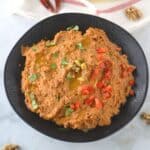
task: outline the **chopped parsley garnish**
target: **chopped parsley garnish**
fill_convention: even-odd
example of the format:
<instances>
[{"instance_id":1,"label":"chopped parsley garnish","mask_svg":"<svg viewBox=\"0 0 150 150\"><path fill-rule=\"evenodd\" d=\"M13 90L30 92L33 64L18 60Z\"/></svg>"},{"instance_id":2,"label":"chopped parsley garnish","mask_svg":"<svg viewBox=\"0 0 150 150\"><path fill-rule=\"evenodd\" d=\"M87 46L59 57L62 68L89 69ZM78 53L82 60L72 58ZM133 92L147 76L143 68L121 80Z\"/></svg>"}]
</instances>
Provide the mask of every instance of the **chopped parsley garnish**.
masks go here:
<instances>
[{"instance_id":1,"label":"chopped parsley garnish","mask_svg":"<svg viewBox=\"0 0 150 150\"><path fill-rule=\"evenodd\" d=\"M57 44L53 41L46 41L46 44L45 42L46 47L55 46Z\"/></svg>"},{"instance_id":2,"label":"chopped parsley garnish","mask_svg":"<svg viewBox=\"0 0 150 150\"><path fill-rule=\"evenodd\" d=\"M30 97L31 101L34 100L35 100L35 95L32 93L30 93Z\"/></svg>"},{"instance_id":3,"label":"chopped parsley garnish","mask_svg":"<svg viewBox=\"0 0 150 150\"><path fill-rule=\"evenodd\" d=\"M31 74L31 76L30 74L28 78L30 82L35 82L33 81L37 80L38 77L37 74Z\"/></svg>"},{"instance_id":4,"label":"chopped parsley garnish","mask_svg":"<svg viewBox=\"0 0 150 150\"><path fill-rule=\"evenodd\" d=\"M72 72L71 72L68 72L67 76L66 77L67 80L71 80L76 77L75 76Z\"/></svg>"},{"instance_id":5,"label":"chopped parsley garnish","mask_svg":"<svg viewBox=\"0 0 150 150\"><path fill-rule=\"evenodd\" d=\"M66 108L65 111L65 116L70 116L72 114L73 110L73 108L72 110L69 106L69 108Z\"/></svg>"},{"instance_id":6,"label":"chopped parsley garnish","mask_svg":"<svg viewBox=\"0 0 150 150\"><path fill-rule=\"evenodd\" d=\"M32 107L35 111L38 107L38 105L36 101L34 101L36 100L32 101Z\"/></svg>"},{"instance_id":7,"label":"chopped parsley garnish","mask_svg":"<svg viewBox=\"0 0 150 150\"><path fill-rule=\"evenodd\" d=\"M34 94L32 93L30 93L30 96L29 94L32 106L32 107L35 111L38 107L38 105Z\"/></svg>"},{"instance_id":8,"label":"chopped parsley garnish","mask_svg":"<svg viewBox=\"0 0 150 150\"><path fill-rule=\"evenodd\" d=\"M76 44L76 48L81 49L79 50L84 51L86 49L82 46L84 45L80 42Z\"/></svg>"},{"instance_id":9,"label":"chopped parsley garnish","mask_svg":"<svg viewBox=\"0 0 150 150\"><path fill-rule=\"evenodd\" d=\"M69 63L66 57L64 57L61 61L61 65L64 67L68 65Z\"/></svg>"},{"instance_id":10,"label":"chopped parsley garnish","mask_svg":"<svg viewBox=\"0 0 150 150\"><path fill-rule=\"evenodd\" d=\"M34 51L38 50L37 49L37 48L34 44L32 47L33 52Z\"/></svg>"},{"instance_id":11,"label":"chopped parsley garnish","mask_svg":"<svg viewBox=\"0 0 150 150\"><path fill-rule=\"evenodd\" d=\"M67 31L71 30L78 31L79 30L79 26L77 25L72 26L74 25L67 27Z\"/></svg>"},{"instance_id":12,"label":"chopped parsley garnish","mask_svg":"<svg viewBox=\"0 0 150 150\"><path fill-rule=\"evenodd\" d=\"M50 66L51 69L55 70L57 67L56 63L51 63Z\"/></svg>"},{"instance_id":13,"label":"chopped parsley garnish","mask_svg":"<svg viewBox=\"0 0 150 150\"><path fill-rule=\"evenodd\" d=\"M58 51L54 53L53 52L52 57L57 58L59 56L59 52Z\"/></svg>"}]
</instances>

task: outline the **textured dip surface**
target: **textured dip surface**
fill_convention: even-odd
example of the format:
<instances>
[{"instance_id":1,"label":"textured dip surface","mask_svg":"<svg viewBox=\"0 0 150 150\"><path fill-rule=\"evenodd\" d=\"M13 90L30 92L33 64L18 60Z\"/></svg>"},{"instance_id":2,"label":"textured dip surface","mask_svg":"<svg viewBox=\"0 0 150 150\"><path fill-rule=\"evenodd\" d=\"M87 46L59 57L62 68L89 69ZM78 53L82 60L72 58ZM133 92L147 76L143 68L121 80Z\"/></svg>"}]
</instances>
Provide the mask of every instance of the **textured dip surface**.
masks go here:
<instances>
[{"instance_id":1,"label":"textured dip surface","mask_svg":"<svg viewBox=\"0 0 150 150\"><path fill-rule=\"evenodd\" d=\"M126 102L127 95L133 96L134 94L132 87L135 81L132 73L135 69L135 67L129 63L126 55L121 54L121 48L115 44L111 42L104 31L100 29L91 27L87 29L85 33L80 32L77 25L76 27L69 28L65 31L61 31L56 34L52 40L42 40L30 47L22 47L22 55L26 57L24 70L22 72L22 91L25 96L25 104L29 110L36 113L44 119L54 121L57 125L62 125L66 128L70 128L84 130L95 128L97 126L111 125L111 118L119 113L120 106Z\"/></svg>"}]
</instances>

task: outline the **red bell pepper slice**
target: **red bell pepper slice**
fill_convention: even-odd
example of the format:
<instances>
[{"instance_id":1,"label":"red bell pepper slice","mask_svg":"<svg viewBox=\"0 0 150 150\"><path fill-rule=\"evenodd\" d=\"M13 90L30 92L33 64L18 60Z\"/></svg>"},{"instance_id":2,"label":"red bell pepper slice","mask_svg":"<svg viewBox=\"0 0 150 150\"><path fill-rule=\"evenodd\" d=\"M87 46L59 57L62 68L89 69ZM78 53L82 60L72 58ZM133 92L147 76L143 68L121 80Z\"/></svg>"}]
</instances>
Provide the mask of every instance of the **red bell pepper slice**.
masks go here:
<instances>
[{"instance_id":1,"label":"red bell pepper slice","mask_svg":"<svg viewBox=\"0 0 150 150\"><path fill-rule=\"evenodd\" d=\"M135 80L130 80L129 83L130 86L133 86L135 84Z\"/></svg>"}]
</instances>

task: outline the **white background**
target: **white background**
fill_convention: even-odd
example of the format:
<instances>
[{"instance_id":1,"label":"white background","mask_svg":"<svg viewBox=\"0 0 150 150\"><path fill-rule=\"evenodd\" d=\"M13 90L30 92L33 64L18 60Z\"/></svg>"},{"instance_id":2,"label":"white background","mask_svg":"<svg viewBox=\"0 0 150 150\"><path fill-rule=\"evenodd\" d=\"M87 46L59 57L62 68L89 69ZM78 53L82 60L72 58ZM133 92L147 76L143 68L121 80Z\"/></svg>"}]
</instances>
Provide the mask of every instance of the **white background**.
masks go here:
<instances>
[{"instance_id":1,"label":"white background","mask_svg":"<svg viewBox=\"0 0 150 150\"><path fill-rule=\"evenodd\" d=\"M3 17L2 12L0 15L0 147L7 143L14 143L19 144L22 148L22 150L54 150L52 149L59 150L84 150L82 149L91 150L91 149L98 150L150 150L150 125L148 126L142 121L141 121L139 117L140 113L124 128L119 131L111 136L99 141L87 143L75 143L63 142L46 136L33 129L21 120L13 110L10 105L6 97L3 84L3 72L6 59L9 53L14 45L23 34L32 26L37 22L23 17L15 16L11 16ZM138 41L141 45L147 58L149 65L150 63L150 26L148 25L141 28L136 31L134 31L133 35ZM146 101L141 111L145 111L150 112L150 102L149 100L150 94L148 90Z\"/></svg>"}]
</instances>

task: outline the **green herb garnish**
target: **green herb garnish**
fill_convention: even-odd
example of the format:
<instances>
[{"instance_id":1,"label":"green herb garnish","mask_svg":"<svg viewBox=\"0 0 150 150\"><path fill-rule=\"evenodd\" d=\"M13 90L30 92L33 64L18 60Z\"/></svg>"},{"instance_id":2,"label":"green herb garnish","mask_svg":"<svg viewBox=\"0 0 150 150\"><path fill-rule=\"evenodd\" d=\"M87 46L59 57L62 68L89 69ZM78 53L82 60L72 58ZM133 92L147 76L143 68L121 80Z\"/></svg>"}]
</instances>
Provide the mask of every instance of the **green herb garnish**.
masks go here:
<instances>
[{"instance_id":1,"label":"green herb garnish","mask_svg":"<svg viewBox=\"0 0 150 150\"><path fill-rule=\"evenodd\" d=\"M33 52L34 51L38 50L37 49L37 48L34 44L32 47Z\"/></svg>"},{"instance_id":2,"label":"green herb garnish","mask_svg":"<svg viewBox=\"0 0 150 150\"><path fill-rule=\"evenodd\" d=\"M36 100L32 101L32 107L35 111L38 107L38 105L36 101L34 101Z\"/></svg>"},{"instance_id":3,"label":"green herb garnish","mask_svg":"<svg viewBox=\"0 0 150 150\"><path fill-rule=\"evenodd\" d=\"M66 57L62 59L61 64L63 67L67 66L69 62L68 61Z\"/></svg>"},{"instance_id":4,"label":"green herb garnish","mask_svg":"<svg viewBox=\"0 0 150 150\"><path fill-rule=\"evenodd\" d=\"M67 80L71 80L76 77L75 76L72 72L71 72L68 72L67 76L66 77Z\"/></svg>"},{"instance_id":5,"label":"green herb garnish","mask_svg":"<svg viewBox=\"0 0 150 150\"><path fill-rule=\"evenodd\" d=\"M67 27L67 31L71 30L78 31L79 30L79 26L77 25L73 25L75 26L71 25L73 26Z\"/></svg>"},{"instance_id":6,"label":"green herb garnish","mask_svg":"<svg viewBox=\"0 0 150 150\"><path fill-rule=\"evenodd\" d=\"M80 42L76 44L76 48L80 49L82 51L86 49L84 48L82 43Z\"/></svg>"},{"instance_id":7,"label":"green herb garnish","mask_svg":"<svg viewBox=\"0 0 150 150\"><path fill-rule=\"evenodd\" d=\"M57 44L53 41L46 41L46 44L45 42L46 47L55 46Z\"/></svg>"},{"instance_id":8,"label":"green herb garnish","mask_svg":"<svg viewBox=\"0 0 150 150\"><path fill-rule=\"evenodd\" d=\"M66 108L65 111L65 116L70 116L72 114L73 110L74 109L68 108Z\"/></svg>"},{"instance_id":9,"label":"green herb garnish","mask_svg":"<svg viewBox=\"0 0 150 150\"><path fill-rule=\"evenodd\" d=\"M31 76L30 74L28 78L30 82L35 82L33 81L37 80L38 77L37 74L31 74Z\"/></svg>"},{"instance_id":10,"label":"green herb garnish","mask_svg":"<svg viewBox=\"0 0 150 150\"><path fill-rule=\"evenodd\" d=\"M58 51L54 53L53 52L52 57L57 58L59 56L59 52Z\"/></svg>"},{"instance_id":11,"label":"green herb garnish","mask_svg":"<svg viewBox=\"0 0 150 150\"><path fill-rule=\"evenodd\" d=\"M29 94L31 101L34 100L35 100L35 95L32 93L30 93L30 96Z\"/></svg>"},{"instance_id":12,"label":"green herb garnish","mask_svg":"<svg viewBox=\"0 0 150 150\"><path fill-rule=\"evenodd\" d=\"M29 94L32 106L32 107L35 111L38 107L38 105L34 94L32 93L30 93L30 96Z\"/></svg>"},{"instance_id":13,"label":"green herb garnish","mask_svg":"<svg viewBox=\"0 0 150 150\"><path fill-rule=\"evenodd\" d=\"M50 63L50 68L54 70L58 67L57 66L56 63L52 63L51 65Z\"/></svg>"}]
</instances>

